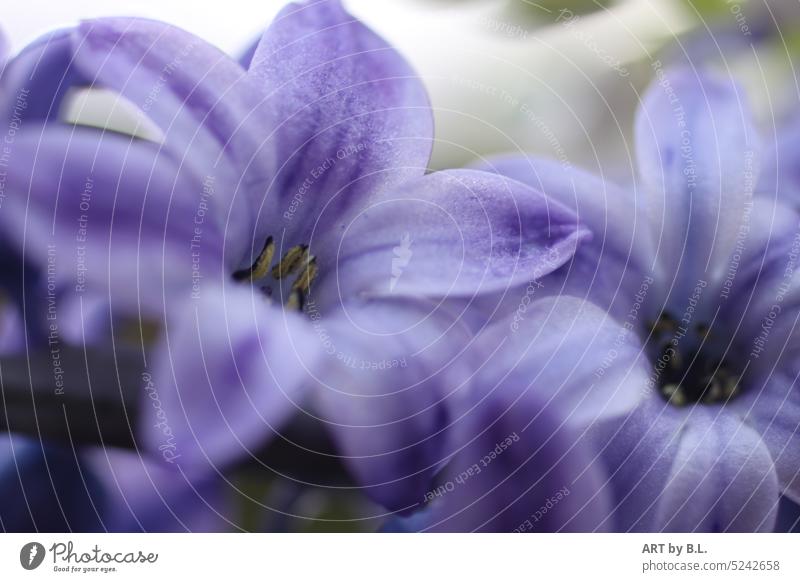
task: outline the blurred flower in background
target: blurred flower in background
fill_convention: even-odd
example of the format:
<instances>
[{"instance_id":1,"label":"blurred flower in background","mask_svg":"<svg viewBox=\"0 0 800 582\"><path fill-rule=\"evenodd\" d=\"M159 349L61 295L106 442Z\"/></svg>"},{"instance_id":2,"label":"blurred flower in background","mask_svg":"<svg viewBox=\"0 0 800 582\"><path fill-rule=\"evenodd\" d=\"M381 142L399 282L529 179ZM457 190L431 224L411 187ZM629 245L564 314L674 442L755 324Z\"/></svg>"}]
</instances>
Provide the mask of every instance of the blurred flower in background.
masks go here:
<instances>
[{"instance_id":1,"label":"blurred flower in background","mask_svg":"<svg viewBox=\"0 0 800 582\"><path fill-rule=\"evenodd\" d=\"M632 113L642 90L652 77L651 62L669 55L716 61L740 78L757 107L758 115L768 121L797 102L793 66L799 44L793 23L800 21L800 8L793 2L774 3L757 0L576 0L560 2L524 0L345 0L345 6L399 49L423 77L436 113L437 140L431 165L437 169L463 165L482 155L518 150L559 158L594 171L629 172L632 166L630 145ZM42 0L32 0L24 14L5 16L14 50L47 31L84 18L106 15L150 16L182 27L233 54L239 54L280 9L284 0L273 0L256 4L242 0L224 3L202 2L192 11L153 0L121 0L112 6L98 0L83 0L56 6ZM603 135L602 148L597 144L597 135Z\"/></svg>"}]
</instances>

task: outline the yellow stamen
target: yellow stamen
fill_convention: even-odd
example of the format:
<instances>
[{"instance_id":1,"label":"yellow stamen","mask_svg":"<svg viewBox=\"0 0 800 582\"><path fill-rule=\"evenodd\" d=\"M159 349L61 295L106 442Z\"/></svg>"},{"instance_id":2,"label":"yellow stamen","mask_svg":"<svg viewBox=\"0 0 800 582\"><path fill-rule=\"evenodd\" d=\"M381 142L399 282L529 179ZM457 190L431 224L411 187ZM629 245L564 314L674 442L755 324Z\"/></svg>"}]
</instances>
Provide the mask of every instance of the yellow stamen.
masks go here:
<instances>
[{"instance_id":1,"label":"yellow stamen","mask_svg":"<svg viewBox=\"0 0 800 582\"><path fill-rule=\"evenodd\" d=\"M310 286L318 272L315 258L311 257L306 266L294 282L292 286L292 291L299 291L304 294L308 292Z\"/></svg>"},{"instance_id":2,"label":"yellow stamen","mask_svg":"<svg viewBox=\"0 0 800 582\"><path fill-rule=\"evenodd\" d=\"M275 252L275 245L272 237L269 236L261 253L251 267L236 272L233 277L237 280L247 280L254 281L262 278L267 275Z\"/></svg>"},{"instance_id":3,"label":"yellow stamen","mask_svg":"<svg viewBox=\"0 0 800 582\"><path fill-rule=\"evenodd\" d=\"M298 245L289 249L278 264L272 270L272 276L278 280L296 271L300 266L306 262L308 253L308 247L304 245Z\"/></svg>"}]
</instances>

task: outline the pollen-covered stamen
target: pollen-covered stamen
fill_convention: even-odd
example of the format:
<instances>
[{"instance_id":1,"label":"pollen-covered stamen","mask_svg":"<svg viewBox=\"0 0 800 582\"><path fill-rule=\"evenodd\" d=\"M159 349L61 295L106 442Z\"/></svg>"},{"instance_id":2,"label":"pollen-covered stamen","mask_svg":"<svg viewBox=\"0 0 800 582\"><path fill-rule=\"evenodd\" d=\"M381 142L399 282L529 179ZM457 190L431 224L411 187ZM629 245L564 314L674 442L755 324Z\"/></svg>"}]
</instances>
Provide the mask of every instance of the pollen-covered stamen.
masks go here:
<instances>
[{"instance_id":1,"label":"pollen-covered stamen","mask_svg":"<svg viewBox=\"0 0 800 582\"><path fill-rule=\"evenodd\" d=\"M276 247L271 235L267 240L261 253L251 267L235 272L232 277L238 281L258 282L259 288L268 300L275 300L274 295L276 291L285 293L288 282L284 285L280 281L293 273L299 273L292 283L283 305L286 309L302 311L311 286L318 273L316 258L309 253L308 245L297 245L289 249L273 268L272 264ZM270 274L273 280L269 279Z\"/></svg>"},{"instance_id":2,"label":"pollen-covered stamen","mask_svg":"<svg viewBox=\"0 0 800 582\"><path fill-rule=\"evenodd\" d=\"M277 281L295 272L300 267L306 263L308 258L308 245L298 245L289 249L278 264L272 270L272 275Z\"/></svg>"},{"instance_id":3,"label":"pollen-covered stamen","mask_svg":"<svg viewBox=\"0 0 800 582\"><path fill-rule=\"evenodd\" d=\"M315 257L311 256L307 262L305 267L294 282L292 286L292 291L298 291L304 294L308 292L310 286L317 274L318 270Z\"/></svg>"},{"instance_id":4,"label":"pollen-covered stamen","mask_svg":"<svg viewBox=\"0 0 800 582\"><path fill-rule=\"evenodd\" d=\"M293 283L285 307L288 309L293 309L302 310L312 282L317 274L318 270L315 257L307 254L305 266Z\"/></svg>"},{"instance_id":5,"label":"pollen-covered stamen","mask_svg":"<svg viewBox=\"0 0 800 582\"><path fill-rule=\"evenodd\" d=\"M707 404L718 404L723 403L737 395L741 378L731 363L716 355L721 350L714 344L711 329L706 324L698 324L691 328L683 322L674 319L668 314L663 314L656 323L650 326L650 339L657 349L653 354L655 358L655 371L661 395L673 405L682 406L698 403Z\"/></svg>"},{"instance_id":6,"label":"pollen-covered stamen","mask_svg":"<svg viewBox=\"0 0 800 582\"><path fill-rule=\"evenodd\" d=\"M662 395L670 402L678 406L695 403L712 404L723 403L736 395L738 389L739 377L731 372L725 362L705 359L695 351L688 355L687 360L691 363L686 367L682 366L665 371L664 379L661 388Z\"/></svg>"},{"instance_id":7,"label":"pollen-covered stamen","mask_svg":"<svg viewBox=\"0 0 800 582\"><path fill-rule=\"evenodd\" d=\"M238 281L255 281L262 278L267 275L273 259L275 250L275 244L271 235L266 241L262 251L251 267L237 271L233 275L234 279Z\"/></svg>"}]
</instances>

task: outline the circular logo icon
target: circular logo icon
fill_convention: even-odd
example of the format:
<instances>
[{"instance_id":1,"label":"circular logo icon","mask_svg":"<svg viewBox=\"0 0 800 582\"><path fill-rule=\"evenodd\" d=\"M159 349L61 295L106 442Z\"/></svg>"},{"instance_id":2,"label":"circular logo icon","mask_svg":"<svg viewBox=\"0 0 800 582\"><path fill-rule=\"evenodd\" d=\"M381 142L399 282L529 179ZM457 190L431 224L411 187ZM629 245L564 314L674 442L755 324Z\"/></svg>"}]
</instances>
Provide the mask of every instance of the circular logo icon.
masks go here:
<instances>
[{"instance_id":1,"label":"circular logo icon","mask_svg":"<svg viewBox=\"0 0 800 582\"><path fill-rule=\"evenodd\" d=\"M23 568L27 570L33 570L40 566L44 559L46 552L44 546L37 542L29 542L23 546L20 552L20 562Z\"/></svg>"}]
</instances>

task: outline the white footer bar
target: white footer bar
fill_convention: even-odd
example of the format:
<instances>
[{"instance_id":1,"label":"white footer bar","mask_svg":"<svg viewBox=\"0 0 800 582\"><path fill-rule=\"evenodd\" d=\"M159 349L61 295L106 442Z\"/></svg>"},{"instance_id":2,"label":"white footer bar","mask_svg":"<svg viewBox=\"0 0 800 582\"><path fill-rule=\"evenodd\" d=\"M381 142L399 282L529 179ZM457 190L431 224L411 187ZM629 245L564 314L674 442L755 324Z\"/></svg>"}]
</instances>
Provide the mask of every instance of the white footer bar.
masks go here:
<instances>
[{"instance_id":1,"label":"white footer bar","mask_svg":"<svg viewBox=\"0 0 800 582\"><path fill-rule=\"evenodd\" d=\"M545 535L409 534L0 534L0 574L3 580L93 579L114 580L164 580L171 576L197 575L206 580L220 579L224 582L255 579L266 580L315 580L351 582L408 581L409 577L461 581L574 580L675 580L800 580L800 538L790 534L556 534Z\"/></svg>"}]
</instances>

